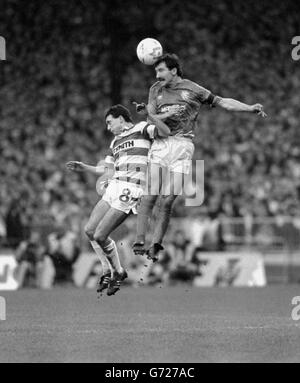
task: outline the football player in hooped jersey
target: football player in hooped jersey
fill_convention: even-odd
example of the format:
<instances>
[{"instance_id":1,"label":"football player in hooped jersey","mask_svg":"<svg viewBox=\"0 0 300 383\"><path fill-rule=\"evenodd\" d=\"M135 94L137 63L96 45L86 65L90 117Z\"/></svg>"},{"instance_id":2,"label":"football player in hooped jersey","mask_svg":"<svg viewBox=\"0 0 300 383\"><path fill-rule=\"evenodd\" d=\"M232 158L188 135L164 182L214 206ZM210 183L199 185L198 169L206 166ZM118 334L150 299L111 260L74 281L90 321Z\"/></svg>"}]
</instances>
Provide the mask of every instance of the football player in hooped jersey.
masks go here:
<instances>
[{"instance_id":1,"label":"football player in hooped jersey","mask_svg":"<svg viewBox=\"0 0 300 383\"><path fill-rule=\"evenodd\" d=\"M118 291L123 280L128 276L121 264L115 242L109 236L128 216L135 208L144 192L144 187L146 183L146 176L149 151L152 141L159 137L167 137L170 131L166 124L149 113L147 119L153 123L143 121L134 125L128 109L121 105L114 105L106 112L105 119L107 128L115 137L110 145L111 155L107 157L106 162L113 163L114 173L102 198L95 207L85 228L86 234L91 242L93 248L99 257L102 264L103 274L98 287L98 293L107 289L107 295L113 295ZM87 171L97 174L103 174L107 165L92 166L76 161L71 161L66 164L68 169L74 171ZM180 110L176 106L169 111L169 117Z\"/></svg>"},{"instance_id":2,"label":"football player in hooped jersey","mask_svg":"<svg viewBox=\"0 0 300 383\"><path fill-rule=\"evenodd\" d=\"M265 118L266 115L261 104L248 105L233 99L219 97L203 87L183 77L182 69L176 55L166 53L154 63L157 81L150 89L147 110L167 124L171 131L168 137L155 140L150 151L150 169L158 174L158 170L155 171L155 166L168 168L171 177L167 177L168 188L163 183L159 186L161 196L160 214L155 225L155 229L150 248L146 251L145 244L145 235L149 219L158 196L149 194L143 196L138 214L136 241L132 248L137 255L146 253L149 259L157 261L159 251L163 249L161 244L169 223L173 203L178 195L182 193L183 179L183 174L188 174L194 150L193 138L197 119L199 115L201 105L206 104L212 107L218 106L229 111L247 112L254 113ZM168 111L176 105L181 109L175 115L169 116ZM146 109L144 104L136 104L137 111L143 113ZM151 176L151 182L157 177Z\"/></svg>"}]
</instances>

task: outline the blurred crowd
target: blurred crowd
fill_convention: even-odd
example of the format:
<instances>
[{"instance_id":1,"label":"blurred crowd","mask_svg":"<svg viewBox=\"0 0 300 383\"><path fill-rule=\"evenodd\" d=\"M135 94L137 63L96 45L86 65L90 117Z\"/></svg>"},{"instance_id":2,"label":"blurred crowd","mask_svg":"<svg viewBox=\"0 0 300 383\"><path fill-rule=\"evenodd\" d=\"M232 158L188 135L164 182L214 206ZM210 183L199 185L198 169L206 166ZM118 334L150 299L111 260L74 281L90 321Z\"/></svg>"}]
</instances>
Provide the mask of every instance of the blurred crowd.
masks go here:
<instances>
[{"instance_id":1,"label":"blurred crowd","mask_svg":"<svg viewBox=\"0 0 300 383\"><path fill-rule=\"evenodd\" d=\"M78 238L75 233L61 226L47 236L46 241L43 241L39 231L31 231L29 238L21 242L15 251L15 257L18 264L16 271L16 277L19 287L27 287L50 288L54 285L59 284L73 284L73 267L75 263L80 255L80 248Z\"/></svg>"},{"instance_id":2,"label":"blurred crowd","mask_svg":"<svg viewBox=\"0 0 300 383\"><path fill-rule=\"evenodd\" d=\"M125 231L119 237L117 244L122 265L130 272L126 283L136 286L140 284L155 285L174 284L178 282L192 283L195 278L201 276L201 252L206 251L221 251L225 248L219 226L203 217L202 228L198 221L189 221L190 228L189 235L181 228L185 223L181 221L180 225L173 225L164 243L164 249L160 254L159 261L155 264L143 257L135 255L132 250L135 234L135 219L130 219L125 225ZM56 285L72 285L90 287L96 287L96 282L102 274L101 264L88 243L80 245L78 236L64 226L60 226L46 237L44 242L41 237L39 231L32 231L28 239L21 241L14 253L18 265L15 273L19 287L33 287L48 289ZM201 235L198 229L202 229Z\"/></svg>"},{"instance_id":3,"label":"blurred crowd","mask_svg":"<svg viewBox=\"0 0 300 383\"><path fill-rule=\"evenodd\" d=\"M105 130L103 119L104 110L111 102L112 78L118 76L121 101L129 106L133 100L146 101L148 87L154 81L153 70L138 63L135 54L136 43L152 31L169 49L178 53L182 59L186 76L222 96L236 98L248 103L262 102L269 116L265 121L253 115L232 114L216 109L203 108L200 114L196 142L195 158L205 160L205 204L197 209L184 207L183 200L179 199L174 210L174 217L193 217L193 223L201 214L211 223L221 217L259 217L300 216L300 149L299 132L300 96L300 67L290 57L290 40L297 22L296 5L289 1L285 5L278 1L255 6L222 1L214 6L205 1L200 7L194 4L182 4L176 1L157 7L159 1L149 0L148 5L151 9L150 30L145 30L144 13L139 7L128 6L123 15L121 7L111 11L107 2L92 2L88 7L78 0L71 4L66 1L41 2L30 0L23 9L14 0L7 0L0 17L0 34L6 37L8 61L0 63L0 237L2 243L18 249L19 258L23 260L24 242L33 247L38 234L44 244L49 242L49 235L63 227L78 238L85 221L98 198L95 187L96 181L94 175L66 172L65 163L71 159L93 164L105 155L110 138ZM170 260L169 253L180 253L186 242L178 246L171 240L166 251L161 273ZM108 15L113 20L119 16L123 29L109 30L101 18ZM113 44L117 44L118 34L131 36L121 52L115 52ZM111 73L117 60L123 65L121 73ZM188 251L184 256L193 259L193 251ZM247 34L240 33L247 22ZM201 224L195 236L201 238ZM252 13L252 9L260 18L260 24ZM39 254L49 252L36 249ZM231 19L230 15L243 16Z\"/></svg>"},{"instance_id":4,"label":"blurred crowd","mask_svg":"<svg viewBox=\"0 0 300 383\"><path fill-rule=\"evenodd\" d=\"M194 217L189 217L172 220L169 230L163 244L164 248L160 253L158 262L153 263L144 256L135 255L131 249L135 239L135 231L136 221L134 216L130 217L113 235L117 245L121 262L128 272L126 283L134 286L149 285L157 286L174 285L178 283L186 283L190 285L197 285L204 275L207 265L207 254L214 256L225 250L233 250L238 249L246 252L257 250L262 253L276 252L276 249L287 254L298 256L300 245L300 219L295 219L283 217L267 222L265 220L252 222L244 226L239 224L231 227L230 222L223 224L217 216L202 213ZM102 274L101 263L91 247L87 239L81 241L77 233L63 225L58 227L43 239L39 231L33 230L28 239L21 241L14 253L18 265L15 273L19 287L36 287L44 289L48 289L58 285L95 288ZM230 282L224 276L234 276L229 268L219 282L224 283ZM150 244L154 223L149 229L148 239Z\"/></svg>"}]
</instances>

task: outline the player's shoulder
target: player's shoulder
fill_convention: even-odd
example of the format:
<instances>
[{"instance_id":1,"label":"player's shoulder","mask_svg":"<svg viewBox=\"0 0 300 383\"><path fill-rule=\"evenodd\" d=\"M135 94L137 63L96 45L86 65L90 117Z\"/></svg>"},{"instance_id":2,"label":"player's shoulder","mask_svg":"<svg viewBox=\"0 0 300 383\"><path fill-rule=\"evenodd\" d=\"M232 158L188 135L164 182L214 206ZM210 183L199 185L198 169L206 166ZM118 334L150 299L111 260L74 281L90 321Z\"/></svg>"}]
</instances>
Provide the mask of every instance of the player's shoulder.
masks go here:
<instances>
[{"instance_id":1,"label":"player's shoulder","mask_svg":"<svg viewBox=\"0 0 300 383\"><path fill-rule=\"evenodd\" d=\"M151 139L153 135L156 128L155 125L150 122L146 121L142 121L135 125L135 132L141 134L142 137L148 139L149 139L149 134Z\"/></svg>"},{"instance_id":2,"label":"player's shoulder","mask_svg":"<svg viewBox=\"0 0 300 383\"><path fill-rule=\"evenodd\" d=\"M147 124L147 122L145 121L141 121L136 124L135 125L132 129L132 132L140 132L144 129Z\"/></svg>"},{"instance_id":3,"label":"player's shoulder","mask_svg":"<svg viewBox=\"0 0 300 383\"><path fill-rule=\"evenodd\" d=\"M130 129L123 133L123 137L129 136L136 135L136 133L142 133L147 124L147 122L145 121L140 121L131 127Z\"/></svg>"},{"instance_id":4,"label":"player's shoulder","mask_svg":"<svg viewBox=\"0 0 300 383\"><path fill-rule=\"evenodd\" d=\"M181 83L181 87L182 86L186 88L196 92L200 91L207 88L191 80L187 79L183 79Z\"/></svg>"}]
</instances>

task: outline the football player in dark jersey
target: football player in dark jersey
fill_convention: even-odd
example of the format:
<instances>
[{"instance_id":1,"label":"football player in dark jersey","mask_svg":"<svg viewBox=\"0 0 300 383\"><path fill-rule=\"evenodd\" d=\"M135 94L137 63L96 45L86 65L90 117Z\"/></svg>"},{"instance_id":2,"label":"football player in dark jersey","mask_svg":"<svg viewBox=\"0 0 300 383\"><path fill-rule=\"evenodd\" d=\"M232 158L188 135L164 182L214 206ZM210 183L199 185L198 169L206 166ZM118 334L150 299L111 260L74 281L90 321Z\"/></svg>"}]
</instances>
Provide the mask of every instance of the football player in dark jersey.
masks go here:
<instances>
[{"instance_id":1,"label":"football player in dark jersey","mask_svg":"<svg viewBox=\"0 0 300 383\"><path fill-rule=\"evenodd\" d=\"M173 204L177 196L182 193L183 175L189 173L194 149L193 139L195 135L195 129L202 105L206 104L212 107L220 107L229 111L254 113L265 118L266 115L261 104L249 105L231 98L223 98L214 94L210 91L192 81L183 78L183 72L178 57L173 54L166 53L155 62L155 68L157 82L150 88L147 109L154 115L164 121L171 131L170 136L155 141L151 147L149 168L154 174L158 174L158 168L165 167L172 176L166 178L169 185L164 185L164 179L157 188L155 187L151 190L157 190L161 192L143 196L138 215L136 241L132 248L136 254L146 254L150 260L157 261L159 251L163 249L162 242L169 223ZM160 214L155 225L155 229L150 248L146 251L145 244L145 236L149 219L158 196L160 193ZM169 108L176 106L180 107L178 113L170 117L168 113ZM145 104L136 104L137 111L141 113L145 110ZM150 176L151 182L156 182L157 176Z\"/></svg>"}]
</instances>

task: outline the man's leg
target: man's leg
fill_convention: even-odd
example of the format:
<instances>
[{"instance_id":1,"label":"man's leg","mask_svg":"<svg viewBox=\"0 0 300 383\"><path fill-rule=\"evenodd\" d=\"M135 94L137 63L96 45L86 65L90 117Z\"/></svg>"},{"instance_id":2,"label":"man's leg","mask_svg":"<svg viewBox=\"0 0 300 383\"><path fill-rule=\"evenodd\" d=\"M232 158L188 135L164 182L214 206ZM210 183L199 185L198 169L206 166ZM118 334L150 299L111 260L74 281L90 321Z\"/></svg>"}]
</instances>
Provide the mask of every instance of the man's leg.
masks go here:
<instances>
[{"instance_id":1,"label":"man's leg","mask_svg":"<svg viewBox=\"0 0 300 383\"><path fill-rule=\"evenodd\" d=\"M160 198L160 212L157 220L155 224L155 230L153 235L152 244L147 252L148 258L153 260L154 262L158 260L158 255L159 251L163 249L162 242L168 228L172 212L172 208L175 201L178 195L181 195L183 188L183 182L184 178L182 173L170 172L170 176L165 178L167 180L163 185L162 190L162 194Z\"/></svg>"},{"instance_id":2,"label":"man's leg","mask_svg":"<svg viewBox=\"0 0 300 383\"><path fill-rule=\"evenodd\" d=\"M105 200L100 200L92 212L88 222L85 228L85 232L89 239L92 247L99 258L102 266L103 272L103 276L111 274L111 266L108 260L102 250L99 244L94 239L94 235L97 227L99 223L103 218L107 212L110 208L110 206Z\"/></svg>"},{"instance_id":3,"label":"man's leg","mask_svg":"<svg viewBox=\"0 0 300 383\"><path fill-rule=\"evenodd\" d=\"M162 174L161 173L161 166L155 163L150 163L148 170L148 180L147 187L143 196L138 210L137 223L136 240L133 246L133 250L135 254L145 254L145 244L146 234L152 214L153 208L155 204L160 193L161 181Z\"/></svg>"},{"instance_id":4,"label":"man's leg","mask_svg":"<svg viewBox=\"0 0 300 383\"><path fill-rule=\"evenodd\" d=\"M155 225L155 230L153 235L152 244L156 243L161 244L168 228L172 212L172 208L175 201L177 197L177 195L171 195L167 196L161 196L160 207L160 212Z\"/></svg>"},{"instance_id":5,"label":"man's leg","mask_svg":"<svg viewBox=\"0 0 300 383\"><path fill-rule=\"evenodd\" d=\"M99 243L102 249L111 263L113 270L113 277L109 282L107 293L107 295L114 295L120 288L122 281L128 276L126 271L121 265L116 244L109 236L129 215L120 210L111 207L105 215L101 222L99 224L94 235L95 240Z\"/></svg>"},{"instance_id":6,"label":"man's leg","mask_svg":"<svg viewBox=\"0 0 300 383\"><path fill-rule=\"evenodd\" d=\"M145 247L144 249L146 234L152 214L153 208L156 202L158 195L151 196L153 195L146 195L142 197L140 206L138 211L137 222L136 240L133 247L133 251L137 254L145 254Z\"/></svg>"},{"instance_id":7,"label":"man's leg","mask_svg":"<svg viewBox=\"0 0 300 383\"><path fill-rule=\"evenodd\" d=\"M109 236L129 215L120 210L110 207L106 214L98 225L95 231L94 236L95 241L100 245L106 256L109 260L111 264L114 271L119 273L123 271L123 267L121 266L117 249L115 242Z\"/></svg>"}]
</instances>

